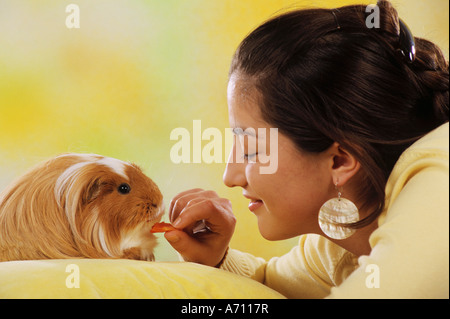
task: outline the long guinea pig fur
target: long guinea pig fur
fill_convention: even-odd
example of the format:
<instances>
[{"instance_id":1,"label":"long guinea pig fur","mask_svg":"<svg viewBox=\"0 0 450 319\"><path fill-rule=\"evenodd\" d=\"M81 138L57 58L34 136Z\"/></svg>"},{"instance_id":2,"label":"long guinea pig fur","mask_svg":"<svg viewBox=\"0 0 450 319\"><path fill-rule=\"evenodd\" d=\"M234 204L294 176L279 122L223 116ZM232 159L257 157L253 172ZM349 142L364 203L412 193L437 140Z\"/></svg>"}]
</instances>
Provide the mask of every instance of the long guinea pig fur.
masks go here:
<instances>
[{"instance_id":1,"label":"long guinea pig fur","mask_svg":"<svg viewBox=\"0 0 450 319\"><path fill-rule=\"evenodd\" d=\"M156 244L156 237L149 232L154 223L159 222L164 212L163 196L155 183L143 173L138 166L115 159L93 154L64 154L44 162L19 178L0 194L0 261L42 259L85 258L122 258L144 260L154 260L153 250Z\"/></svg>"}]
</instances>

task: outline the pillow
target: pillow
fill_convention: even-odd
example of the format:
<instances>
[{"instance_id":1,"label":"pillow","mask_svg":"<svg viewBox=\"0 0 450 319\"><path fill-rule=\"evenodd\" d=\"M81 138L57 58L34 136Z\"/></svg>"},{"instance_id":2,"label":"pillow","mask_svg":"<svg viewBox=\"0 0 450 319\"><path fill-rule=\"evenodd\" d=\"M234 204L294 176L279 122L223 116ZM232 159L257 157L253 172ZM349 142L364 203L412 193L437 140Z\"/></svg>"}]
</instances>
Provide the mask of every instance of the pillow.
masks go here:
<instances>
[{"instance_id":1,"label":"pillow","mask_svg":"<svg viewBox=\"0 0 450 319\"><path fill-rule=\"evenodd\" d=\"M197 264L185 262L151 262L121 259L63 259L59 260L40 260L0 262L0 299L7 298L169 298L173 299L184 298L195 298L202 299L218 298L248 299L257 298L266 299L285 298L279 293L253 280L222 270Z\"/></svg>"}]
</instances>

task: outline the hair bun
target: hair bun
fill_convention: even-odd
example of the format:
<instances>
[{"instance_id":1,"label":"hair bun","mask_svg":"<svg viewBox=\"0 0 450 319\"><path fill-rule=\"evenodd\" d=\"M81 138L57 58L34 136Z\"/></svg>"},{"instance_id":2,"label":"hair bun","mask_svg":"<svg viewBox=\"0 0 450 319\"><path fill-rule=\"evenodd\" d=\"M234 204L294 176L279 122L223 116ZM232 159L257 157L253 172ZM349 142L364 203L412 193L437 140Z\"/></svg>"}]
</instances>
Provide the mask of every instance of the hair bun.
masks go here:
<instances>
[{"instance_id":1,"label":"hair bun","mask_svg":"<svg viewBox=\"0 0 450 319\"><path fill-rule=\"evenodd\" d=\"M398 12L389 1L382 0L377 2L377 5L380 10L380 31L384 31L396 36L400 36L400 26Z\"/></svg>"},{"instance_id":2,"label":"hair bun","mask_svg":"<svg viewBox=\"0 0 450 319\"><path fill-rule=\"evenodd\" d=\"M428 109L432 107L434 117L439 121L446 122L449 116L449 67L448 63L439 47L427 40L416 37L416 44L417 52L416 59L408 72L412 83L418 95L418 105L428 105Z\"/></svg>"}]
</instances>

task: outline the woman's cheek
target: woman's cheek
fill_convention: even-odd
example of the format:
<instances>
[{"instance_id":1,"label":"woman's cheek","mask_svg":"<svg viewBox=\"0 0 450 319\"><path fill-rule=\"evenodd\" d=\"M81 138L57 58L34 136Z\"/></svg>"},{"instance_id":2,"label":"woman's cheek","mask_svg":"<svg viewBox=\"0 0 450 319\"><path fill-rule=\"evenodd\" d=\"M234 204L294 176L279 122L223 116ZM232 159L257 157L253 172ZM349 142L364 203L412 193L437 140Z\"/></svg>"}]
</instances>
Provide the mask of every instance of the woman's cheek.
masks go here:
<instances>
[{"instance_id":1,"label":"woman's cheek","mask_svg":"<svg viewBox=\"0 0 450 319\"><path fill-rule=\"evenodd\" d=\"M264 184L268 182L268 177L270 180L270 177L263 175L265 174L260 174L259 169L259 163L250 163L250 162L246 164L246 170L245 168L246 178L247 182L250 187L250 188L256 193L252 195L258 196L262 196L259 192L267 186ZM259 188L260 191L258 191ZM262 199L264 198L259 198Z\"/></svg>"}]
</instances>

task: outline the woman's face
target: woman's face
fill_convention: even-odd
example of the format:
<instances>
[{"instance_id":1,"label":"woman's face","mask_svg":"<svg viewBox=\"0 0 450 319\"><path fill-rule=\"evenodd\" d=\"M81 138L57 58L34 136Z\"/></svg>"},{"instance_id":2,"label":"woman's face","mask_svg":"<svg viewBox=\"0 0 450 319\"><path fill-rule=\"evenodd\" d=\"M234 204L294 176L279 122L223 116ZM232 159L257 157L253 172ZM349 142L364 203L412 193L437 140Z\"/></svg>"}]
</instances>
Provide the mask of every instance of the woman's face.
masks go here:
<instances>
[{"instance_id":1,"label":"woman's face","mask_svg":"<svg viewBox=\"0 0 450 319\"><path fill-rule=\"evenodd\" d=\"M321 233L318 224L317 218L320 207L327 200L335 195L330 172L330 160L326 151L318 154L312 154L299 151L288 137L279 132L274 144L274 132L269 132L270 126L261 117L258 102L258 96L255 90L248 89L244 80L239 75L233 75L230 79L227 93L230 124L237 136L234 140L233 148L224 175L224 183L230 187L240 186L243 190L243 195L250 200L249 209L257 216L259 229L263 237L269 240L282 240L306 233ZM262 173L269 165L276 168ZM263 152L269 155L261 157Z\"/></svg>"}]
</instances>

